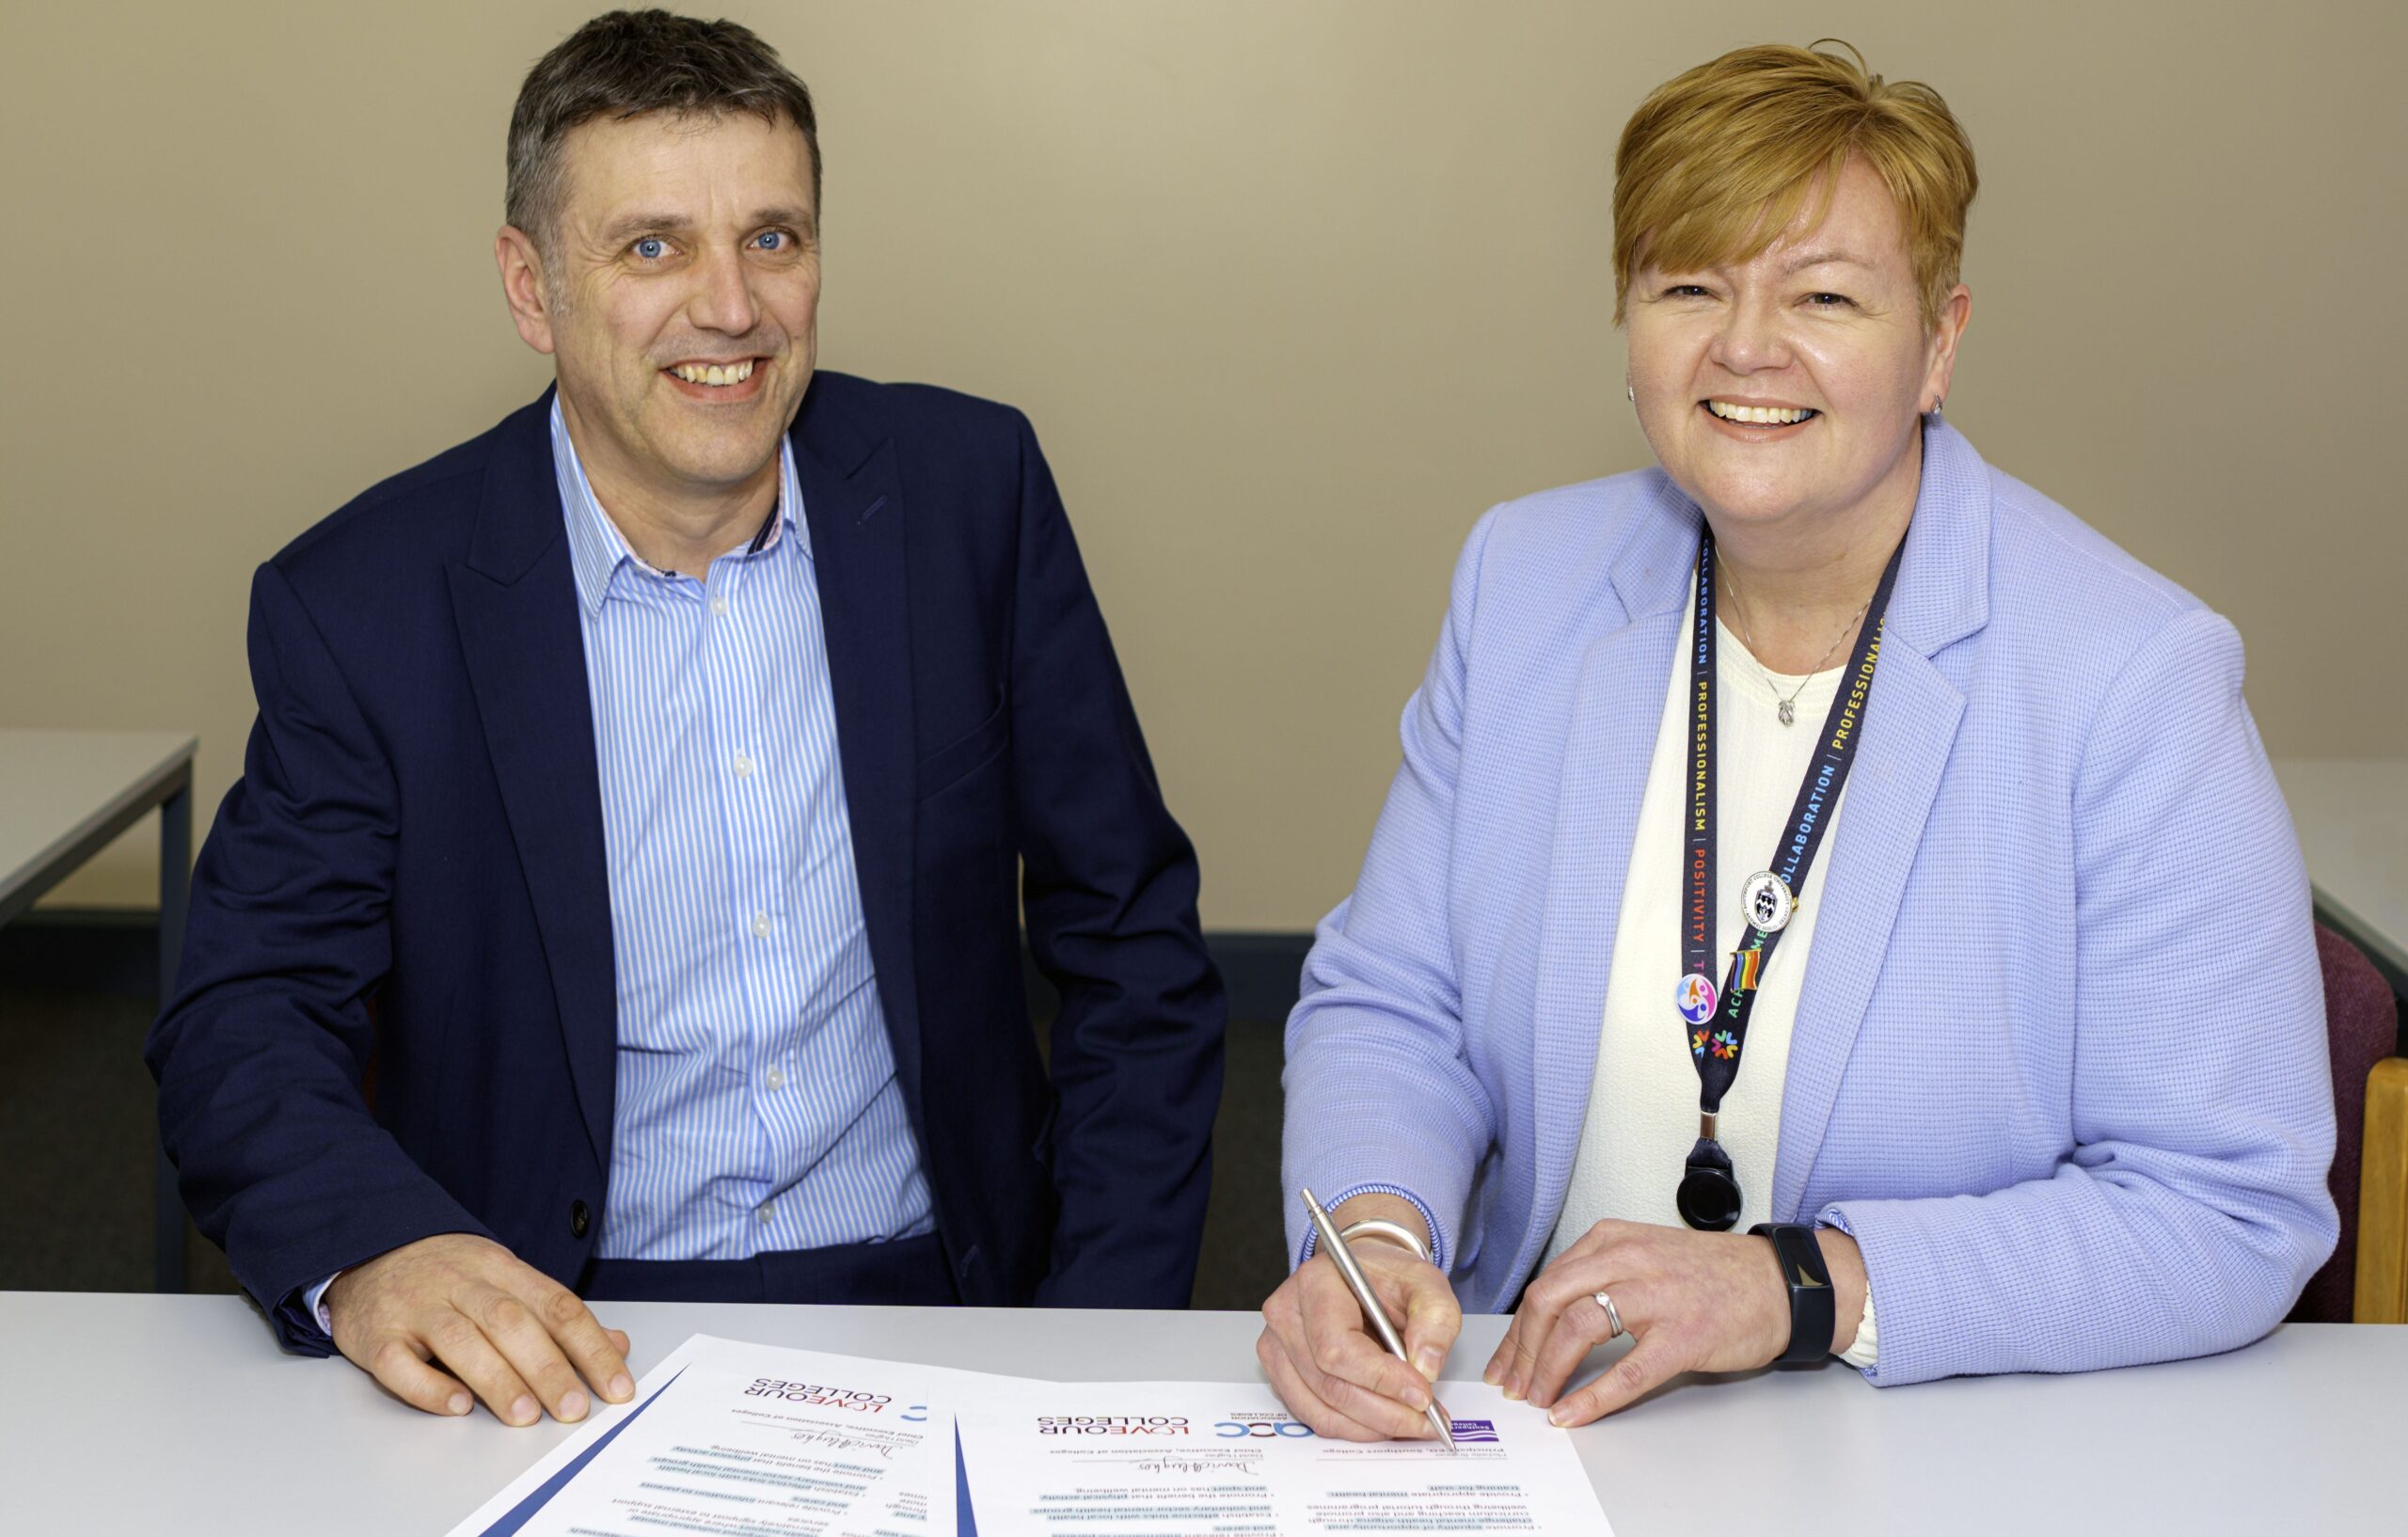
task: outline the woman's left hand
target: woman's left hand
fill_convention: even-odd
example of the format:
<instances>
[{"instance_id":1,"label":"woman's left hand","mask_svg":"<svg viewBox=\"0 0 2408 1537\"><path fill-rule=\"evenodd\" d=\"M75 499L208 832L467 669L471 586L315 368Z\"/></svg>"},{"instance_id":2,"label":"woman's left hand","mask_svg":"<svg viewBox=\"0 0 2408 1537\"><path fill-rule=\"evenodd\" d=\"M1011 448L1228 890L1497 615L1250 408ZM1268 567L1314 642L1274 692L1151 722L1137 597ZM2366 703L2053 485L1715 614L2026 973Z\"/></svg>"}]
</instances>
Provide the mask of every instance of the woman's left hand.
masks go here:
<instances>
[{"instance_id":1,"label":"woman's left hand","mask_svg":"<svg viewBox=\"0 0 2408 1537\"><path fill-rule=\"evenodd\" d=\"M1787 1285L1769 1240L1743 1234L1708 1232L1609 1220L1601 1222L1532 1281L1483 1379L1550 1412L1557 1425L1580 1425L1620 1409L1682 1371L1744 1371L1777 1360L1788 1345L1791 1326ZM1817 1234L1834 1287L1839 1333L1852 1341L1862 1309L1865 1284L1861 1255L1847 1234L1825 1228ZM1565 1382L1592 1348L1611 1338L1611 1325L1597 1292L1608 1295L1634 1346L1595 1381L1573 1394L1562 1394Z\"/></svg>"}]
</instances>

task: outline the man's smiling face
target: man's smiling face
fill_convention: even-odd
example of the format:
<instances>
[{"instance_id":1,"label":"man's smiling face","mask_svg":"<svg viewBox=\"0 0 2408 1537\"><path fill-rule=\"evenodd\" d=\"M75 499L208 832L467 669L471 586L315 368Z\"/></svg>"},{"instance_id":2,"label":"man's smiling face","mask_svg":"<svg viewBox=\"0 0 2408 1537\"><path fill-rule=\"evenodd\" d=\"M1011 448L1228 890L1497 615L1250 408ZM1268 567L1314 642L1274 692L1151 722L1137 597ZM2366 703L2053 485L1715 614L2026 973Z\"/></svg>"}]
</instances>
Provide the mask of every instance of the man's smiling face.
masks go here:
<instances>
[{"instance_id":1,"label":"man's smiling face","mask_svg":"<svg viewBox=\"0 0 2408 1537\"><path fill-rule=\"evenodd\" d=\"M595 478L664 501L729 496L777 474L778 441L793 420L814 371L820 258L810 152L799 129L745 113L718 117L652 113L627 119L597 119L576 127L562 143L565 187L556 225L542 240L546 313L528 341L555 357L562 411Z\"/></svg>"}]
</instances>

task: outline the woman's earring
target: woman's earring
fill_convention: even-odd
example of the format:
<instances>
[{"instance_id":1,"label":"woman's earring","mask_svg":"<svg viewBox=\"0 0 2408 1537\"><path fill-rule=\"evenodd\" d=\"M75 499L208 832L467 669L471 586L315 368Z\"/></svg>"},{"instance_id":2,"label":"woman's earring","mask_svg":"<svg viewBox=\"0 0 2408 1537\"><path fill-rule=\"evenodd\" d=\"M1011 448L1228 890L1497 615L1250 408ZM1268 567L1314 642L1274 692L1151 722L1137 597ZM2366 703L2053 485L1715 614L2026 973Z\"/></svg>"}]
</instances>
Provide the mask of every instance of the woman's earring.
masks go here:
<instances>
[{"instance_id":1,"label":"woman's earring","mask_svg":"<svg viewBox=\"0 0 2408 1537\"><path fill-rule=\"evenodd\" d=\"M1626 381L1626 398L1635 405L1635 386Z\"/></svg>"}]
</instances>

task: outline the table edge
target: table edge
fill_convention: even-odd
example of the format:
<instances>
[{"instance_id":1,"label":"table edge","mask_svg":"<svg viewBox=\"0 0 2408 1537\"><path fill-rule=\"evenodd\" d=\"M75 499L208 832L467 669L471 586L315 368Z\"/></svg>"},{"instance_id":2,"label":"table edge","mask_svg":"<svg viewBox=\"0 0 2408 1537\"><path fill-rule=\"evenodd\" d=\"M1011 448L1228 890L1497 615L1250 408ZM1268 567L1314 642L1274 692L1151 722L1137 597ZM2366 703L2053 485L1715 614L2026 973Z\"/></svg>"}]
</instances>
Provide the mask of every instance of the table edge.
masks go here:
<instances>
[{"instance_id":1,"label":"table edge","mask_svg":"<svg viewBox=\"0 0 2408 1537\"><path fill-rule=\"evenodd\" d=\"M89 859L102 847L190 784L198 744L197 735L188 735L124 788L42 849L17 871L0 877L0 926L7 925Z\"/></svg>"}]
</instances>

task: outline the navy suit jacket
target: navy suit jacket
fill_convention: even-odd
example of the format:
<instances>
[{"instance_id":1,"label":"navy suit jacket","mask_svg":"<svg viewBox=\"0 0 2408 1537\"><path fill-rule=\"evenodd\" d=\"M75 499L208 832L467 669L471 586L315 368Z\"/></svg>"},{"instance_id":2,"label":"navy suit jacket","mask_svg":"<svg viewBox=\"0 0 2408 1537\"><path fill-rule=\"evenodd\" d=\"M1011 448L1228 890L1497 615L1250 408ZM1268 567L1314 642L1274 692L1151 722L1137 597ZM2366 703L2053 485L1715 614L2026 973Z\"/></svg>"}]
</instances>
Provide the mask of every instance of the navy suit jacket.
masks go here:
<instances>
[{"instance_id":1,"label":"navy suit jacket","mask_svg":"<svg viewBox=\"0 0 2408 1537\"><path fill-rule=\"evenodd\" d=\"M487 433L376 487L302 536L257 573L248 643L260 713L236 783L199 857L179 986L148 1039L165 1141L196 1219L293 1349L327 1350L296 1292L339 1269L437 1232L482 1232L571 1286L593 1258L610 1165L616 1037L612 942L593 721L569 555L547 431L548 394ZM791 431L811 540L867 934L900 1083L959 1294L974 1305L1185 1306L1209 1187L1209 1134L1221 1086L1225 997L1198 933L1194 851L1163 804L1128 694L1050 473L1021 414L951 392L818 373ZM1027 1020L1019 948L1023 912L1030 951L1062 995L1047 1060Z\"/></svg>"}]
</instances>

